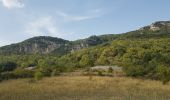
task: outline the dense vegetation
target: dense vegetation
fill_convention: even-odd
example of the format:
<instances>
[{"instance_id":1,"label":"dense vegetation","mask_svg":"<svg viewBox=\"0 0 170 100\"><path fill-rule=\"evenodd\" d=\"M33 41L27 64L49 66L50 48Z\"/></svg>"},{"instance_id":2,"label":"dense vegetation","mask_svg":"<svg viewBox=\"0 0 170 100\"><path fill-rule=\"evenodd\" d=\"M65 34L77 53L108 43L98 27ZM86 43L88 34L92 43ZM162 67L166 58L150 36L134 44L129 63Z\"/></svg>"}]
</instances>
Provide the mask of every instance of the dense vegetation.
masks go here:
<instances>
[{"instance_id":1,"label":"dense vegetation","mask_svg":"<svg viewBox=\"0 0 170 100\"><path fill-rule=\"evenodd\" d=\"M22 77L45 76L50 76L57 75L62 72L71 71L80 68L86 68L91 67L97 65L118 65L122 67L127 76L147 78L161 80L166 84L170 79L170 28L169 22L156 22L151 26L155 25L153 30L150 25L142 29L118 35L111 35L93 36L83 40L74 41L72 42L60 39L50 38L48 36L48 42L43 39L46 37L40 37L27 40L22 43L21 45L38 43L43 51L43 47L49 51L46 47L50 47L47 44L59 43L60 45L58 49L54 49L53 53L48 53L43 54L38 51L39 53L30 54L28 53L15 53L17 50L11 46L3 47L0 49L1 53L0 60L0 65L1 79L16 78ZM7 48L11 48L8 53L4 53L3 50L6 52ZM29 67L35 67L35 70L28 70ZM56 52L60 53L60 56L55 56ZM14 49L14 53L10 51ZM79 49L79 51L75 50Z\"/></svg>"},{"instance_id":2,"label":"dense vegetation","mask_svg":"<svg viewBox=\"0 0 170 100\"><path fill-rule=\"evenodd\" d=\"M167 73L162 71L165 71L163 70L169 71L170 61L170 38L165 38L161 39L152 39L124 40L116 40L111 43L112 44L107 44L100 46L82 50L78 52L67 55L62 57L62 61L65 61L65 63L69 62L73 62L74 67L84 67L98 65L118 65L123 67L125 72L129 76L139 77L143 77L155 79L159 79L162 75ZM170 75L166 75L164 76L168 76Z\"/></svg>"}]
</instances>

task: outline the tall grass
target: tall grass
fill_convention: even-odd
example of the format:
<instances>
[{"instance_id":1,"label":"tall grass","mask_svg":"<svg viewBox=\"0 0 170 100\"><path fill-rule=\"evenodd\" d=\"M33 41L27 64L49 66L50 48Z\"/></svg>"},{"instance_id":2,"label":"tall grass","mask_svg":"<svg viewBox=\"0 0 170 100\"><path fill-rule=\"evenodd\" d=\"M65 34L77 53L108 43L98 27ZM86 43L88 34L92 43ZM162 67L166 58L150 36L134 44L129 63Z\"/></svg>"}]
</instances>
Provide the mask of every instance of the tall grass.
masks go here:
<instances>
[{"instance_id":1,"label":"tall grass","mask_svg":"<svg viewBox=\"0 0 170 100\"><path fill-rule=\"evenodd\" d=\"M170 100L170 85L162 85L160 82L156 81L145 80L135 79L123 77L93 77L89 81L89 77L83 76L76 76L72 77L66 76L65 77L61 76L61 77L46 78L40 81L31 83L28 80L30 79L22 79L5 81L1 83L0 84L0 100Z\"/></svg>"}]
</instances>

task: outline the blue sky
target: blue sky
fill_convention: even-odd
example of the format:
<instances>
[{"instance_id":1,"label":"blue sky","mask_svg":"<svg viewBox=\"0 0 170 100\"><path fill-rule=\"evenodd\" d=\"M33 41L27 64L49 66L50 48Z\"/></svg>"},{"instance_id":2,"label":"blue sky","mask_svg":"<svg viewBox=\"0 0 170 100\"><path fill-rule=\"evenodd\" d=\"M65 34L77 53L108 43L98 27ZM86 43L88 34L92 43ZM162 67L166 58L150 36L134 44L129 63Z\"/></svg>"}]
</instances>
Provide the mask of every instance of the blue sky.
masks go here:
<instances>
[{"instance_id":1,"label":"blue sky","mask_svg":"<svg viewBox=\"0 0 170 100\"><path fill-rule=\"evenodd\" d=\"M1 46L22 41L31 37L38 36L52 36L62 38L69 40L74 40L78 39L85 38L92 35L111 34L112 33L116 34L131 31L139 28L143 26L151 24L152 22L170 20L170 0L0 0L0 46Z\"/></svg>"}]
</instances>

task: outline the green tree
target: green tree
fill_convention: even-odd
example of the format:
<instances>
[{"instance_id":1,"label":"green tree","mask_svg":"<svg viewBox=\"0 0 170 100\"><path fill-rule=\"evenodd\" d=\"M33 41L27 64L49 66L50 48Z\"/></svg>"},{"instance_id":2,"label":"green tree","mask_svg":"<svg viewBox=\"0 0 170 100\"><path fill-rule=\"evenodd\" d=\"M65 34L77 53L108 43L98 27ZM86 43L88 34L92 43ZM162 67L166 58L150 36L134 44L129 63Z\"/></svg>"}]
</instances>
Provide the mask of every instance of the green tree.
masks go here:
<instances>
[{"instance_id":1,"label":"green tree","mask_svg":"<svg viewBox=\"0 0 170 100\"><path fill-rule=\"evenodd\" d=\"M167 84L170 80L170 68L163 65L161 66L159 66L158 69L158 75L163 84Z\"/></svg>"},{"instance_id":2,"label":"green tree","mask_svg":"<svg viewBox=\"0 0 170 100\"><path fill-rule=\"evenodd\" d=\"M94 62L91 57L87 54L83 55L80 61L80 66L86 67L90 67L88 66L92 67L94 64Z\"/></svg>"},{"instance_id":3,"label":"green tree","mask_svg":"<svg viewBox=\"0 0 170 100\"><path fill-rule=\"evenodd\" d=\"M13 71L15 68L16 70L17 64L15 62L9 61L4 61L0 63L0 72Z\"/></svg>"},{"instance_id":4,"label":"green tree","mask_svg":"<svg viewBox=\"0 0 170 100\"><path fill-rule=\"evenodd\" d=\"M42 80L43 76L44 76L42 72L40 71L36 71L38 72L35 72L34 76L35 80L40 81L38 80Z\"/></svg>"}]
</instances>

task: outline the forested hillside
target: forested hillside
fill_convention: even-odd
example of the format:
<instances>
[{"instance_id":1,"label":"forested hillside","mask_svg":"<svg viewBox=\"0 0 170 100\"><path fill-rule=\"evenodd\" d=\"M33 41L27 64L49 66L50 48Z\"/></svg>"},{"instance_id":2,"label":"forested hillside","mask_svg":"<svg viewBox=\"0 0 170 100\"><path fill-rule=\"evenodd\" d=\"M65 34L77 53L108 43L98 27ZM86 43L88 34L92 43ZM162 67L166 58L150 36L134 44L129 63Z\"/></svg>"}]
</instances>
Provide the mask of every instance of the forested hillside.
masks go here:
<instances>
[{"instance_id":1,"label":"forested hillside","mask_svg":"<svg viewBox=\"0 0 170 100\"><path fill-rule=\"evenodd\" d=\"M161 80L165 83L170 80L170 21L162 22L156 22L151 25L142 28L138 30L122 34L113 35L115 34L96 36L92 36L86 39L79 40L75 41L69 41L57 38L47 37L36 37L17 44L2 47L0 50L1 55L0 58L0 70L2 79L10 78L29 77L33 77L34 73L39 72L46 76L50 76L52 74L56 75L62 72L71 71L81 68L88 68L97 65L117 65L123 67L124 71L127 76L140 77ZM36 70L24 70L29 67L34 67Z\"/></svg>"},{"instance_id":2,"label":"forested hillside","mask_svg":"<svg viewBox=\"0 0 170 100\"><path fill-rule=\"evenodd\" d=\"M109 44L102 45L95 47L87 49L82 50L62 57L61 60L62 61L68 65L72 65L75 67L84 67L98 65L118 65L123 67L125 72L129 76L139 77L143 76L143 77L155 79L160 79L159 74L163 74L162 73L161 71L165 68L168 72L170 69L169 67L170 65L170 38L162 38L160 39L145 39L125 40L116 40ZM72 64L69 63L72 62ZM66 63L69 62L68 64Z\"/></svg>"}]
</instances>

